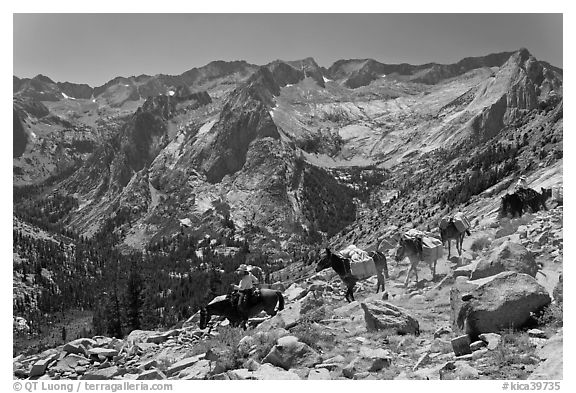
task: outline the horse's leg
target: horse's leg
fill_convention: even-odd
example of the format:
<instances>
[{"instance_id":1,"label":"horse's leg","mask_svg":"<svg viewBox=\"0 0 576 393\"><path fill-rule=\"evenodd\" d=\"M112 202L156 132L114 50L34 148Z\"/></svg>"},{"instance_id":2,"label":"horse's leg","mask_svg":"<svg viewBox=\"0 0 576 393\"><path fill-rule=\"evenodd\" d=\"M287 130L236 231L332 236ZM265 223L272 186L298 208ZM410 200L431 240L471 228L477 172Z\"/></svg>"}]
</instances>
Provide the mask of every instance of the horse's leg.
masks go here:
<instances>
[{"instance_id":1,"label":"horse's leg","mask_svg":"<svg viewBox=\"0 0 576 393\"><path fill-rule=\"evenodd\" d=\"M381 287L383 292L385 290L385 286L384 279L383 275L381 271L378 271L377 274L377 286L376 293L378 293L380 289Z\"/></svg>"},{"instance_id":2,"label":"horse's leg","mask_svg":"<svg viewBox=\"0 0 576 393\"><path fill-rule=\"evenodd\" d=\"M448 243L448 247L449 251L448 258L450 258L451 254L451 241L449 238Z\"/></svg>"},{"instance_id":3,"label":"horse's leg","mask_svg":"<svg viewBox=\"0 0 576 393\"><path fill-rule=\"evenodd\" d=\"M413 265L411 261L410 267L407 273L404 284L404 287L407 287L410 275L413 269Z\"/></svg>"}]
</instances>

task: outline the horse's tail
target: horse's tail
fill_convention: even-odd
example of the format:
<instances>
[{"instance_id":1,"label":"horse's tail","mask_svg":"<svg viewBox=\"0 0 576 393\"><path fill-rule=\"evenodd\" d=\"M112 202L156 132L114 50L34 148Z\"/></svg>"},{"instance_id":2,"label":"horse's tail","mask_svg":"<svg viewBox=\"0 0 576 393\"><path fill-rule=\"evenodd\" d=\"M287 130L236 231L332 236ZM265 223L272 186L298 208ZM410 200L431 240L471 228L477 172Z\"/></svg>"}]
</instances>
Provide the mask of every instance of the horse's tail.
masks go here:
<instances>
[{"instance_id":1,"label":"horse's tail","mask_svg":"<svg viewBox=\"0 0 576 393\"><path fill-rule=\"evenodd\" d=\"M283 296L281 292L277 290L276 292L278 300L278 311L280 311L284 309L284 300Z\"/></svg>"}]
</instances>

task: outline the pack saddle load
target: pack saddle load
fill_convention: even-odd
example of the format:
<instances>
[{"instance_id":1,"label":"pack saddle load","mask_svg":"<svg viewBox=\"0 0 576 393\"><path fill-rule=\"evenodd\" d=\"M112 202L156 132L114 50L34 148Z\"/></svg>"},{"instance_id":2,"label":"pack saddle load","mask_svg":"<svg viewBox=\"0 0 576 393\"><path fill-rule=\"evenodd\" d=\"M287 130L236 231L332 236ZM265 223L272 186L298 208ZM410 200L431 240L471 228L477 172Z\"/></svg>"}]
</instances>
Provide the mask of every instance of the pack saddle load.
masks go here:
<instances>
[{"instance_id":1,"label":"pack saddle load","mask_svg":"<svg viewBox=\"0 0 576 393\"><path fill-rule=\"evenodd\" d=\"M344 258L349 259L350 265L351 274L355 277L359 279L364 279L368 278L377 274L375 263L372 257L369 256L367 252L359 248L354 245L350 245L339 252L340 256Z\"/></svg>"},{"instance_id":2,"label":"pack saddle load","mask_svg":"<svg viewBox=\"0 0 576 393\"><path fill-rule=\"evenodd\" d=\"M429 236L424 232L420 231L416 229L410 229L401 236L406 240L414 240L421 239L422 255L422 260L426 262L431 263L439 259L443 256L443 246L441 240L431 236Z\"/></svg>"},{"instance_id":3,"label":"pack saddle load","mask_svg":"<svg viewBox=\"0 0 576 393\"><path fill-rule=\"evenodd\" d=\"M461 233L467 230L471 227L471 223L464 213L460 212L456 212L452 217L448 216L442 218L440 222L440 229L446 229L450 223L452 221L456 227L459 232Z\"/></svg>"}]
</instances>

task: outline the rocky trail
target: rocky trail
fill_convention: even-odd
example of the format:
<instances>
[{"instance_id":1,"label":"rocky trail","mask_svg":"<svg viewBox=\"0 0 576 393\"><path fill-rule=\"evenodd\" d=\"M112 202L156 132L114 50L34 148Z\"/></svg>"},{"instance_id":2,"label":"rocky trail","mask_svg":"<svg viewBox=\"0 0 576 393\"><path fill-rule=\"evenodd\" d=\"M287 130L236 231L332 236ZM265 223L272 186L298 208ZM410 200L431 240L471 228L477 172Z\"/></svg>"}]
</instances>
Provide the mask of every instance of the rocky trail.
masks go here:
<instances>
[{"instance_id":1,"label":"rocky trail","mask_svg":"<svg viewBox=\"0 0 576 393\"><path fill-rule=\"evenodd\" d=\"M343 287L338 276L330 270L309 274L306 278L288 286L279 281L271 286L283 291L287 306L274 317L259 316L252 319L249 330L231 327L225 319L213 318L211 328L198 328L199 314L167 331L133 331L122 339L101 336L81 338L32 356L18 355L13 360L14 377L22 379L215 379L219 380L262 379L562 379L562 299L563 209L561 205L516 219L489 217L476 221L470 237L465 238L463 255L459 258L454 248L450 259L446 255L438 261L437 276L433 281L430 270L424 263L419 266L419 283L412 280L406 289L403 284L409 261L395 262L390 249L387 255L390 277L386 281L386 292L375 294L376 277L357 283L354 302L347 304L343 298ZM543 316L535 316L543 306L547 306Z\"/></svg>"}]
</instances>

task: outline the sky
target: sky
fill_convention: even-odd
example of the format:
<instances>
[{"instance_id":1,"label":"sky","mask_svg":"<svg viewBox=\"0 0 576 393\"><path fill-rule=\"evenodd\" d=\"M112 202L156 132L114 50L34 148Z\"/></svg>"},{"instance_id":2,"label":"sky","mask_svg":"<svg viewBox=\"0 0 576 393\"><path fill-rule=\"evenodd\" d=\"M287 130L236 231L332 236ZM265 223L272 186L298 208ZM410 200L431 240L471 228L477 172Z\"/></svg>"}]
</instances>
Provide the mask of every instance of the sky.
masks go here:
<instances>
[{"instance_id":1,"label":"sky","mask_svg":"<svg viewBox=\"0 0 576 393\"><path fill-rule=\"evenodd\" d=\"M563 14L333 14L53 14L14 13L13 18L13 74L19 77L32 77L40 73L56 81L67 81L98 86L117 76L168 74L178 74L195 67L200 67L214 60L243 60L260 66L276 59L293 60L312 56L320 66L328 67L338 59L371 58L386 63L453 63L463 58L526 48L537 58L559 67L563 67Z\"/></svg>"}]
</instances>

